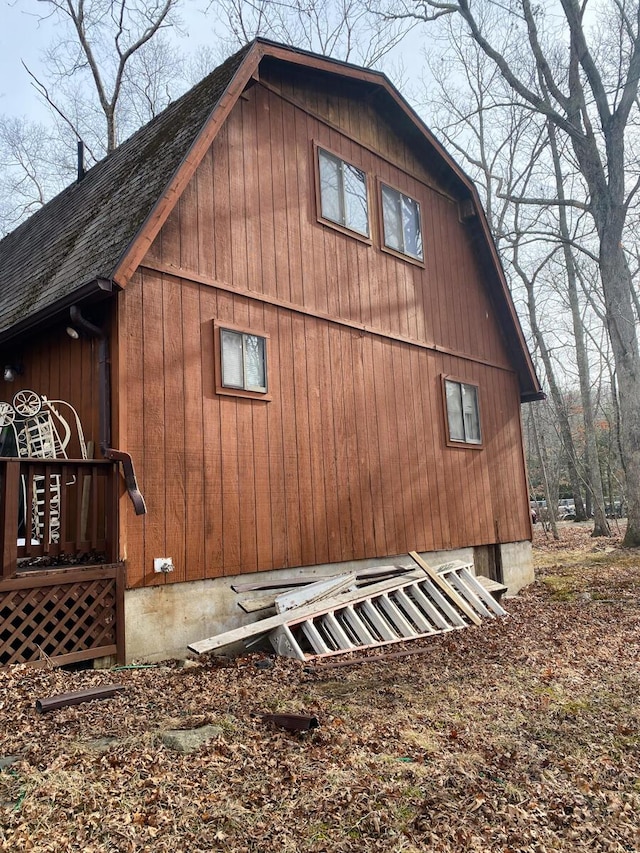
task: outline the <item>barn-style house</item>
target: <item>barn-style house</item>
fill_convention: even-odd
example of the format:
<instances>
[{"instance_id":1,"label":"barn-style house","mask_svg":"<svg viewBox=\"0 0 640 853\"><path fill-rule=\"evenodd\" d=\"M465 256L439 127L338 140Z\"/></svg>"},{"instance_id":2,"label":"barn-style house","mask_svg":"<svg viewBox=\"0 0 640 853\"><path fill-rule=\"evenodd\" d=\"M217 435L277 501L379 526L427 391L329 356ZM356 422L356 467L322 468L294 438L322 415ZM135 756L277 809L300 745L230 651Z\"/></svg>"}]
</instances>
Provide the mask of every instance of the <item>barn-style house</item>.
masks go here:
<instances>
[{"instance_id":1,"label":"barn-style house","mask_svg":"<svg viewBox=\"0 0 640 853\"><path fill-rule=\"evenodd\" d=\"M413 549L434 562L443 552L471 554L480 568L515 591L531 579L531 527L519 403L540 398L541 392L476 190L471 182L382 74L258 39L227 61L0 242L0 426L0 664L50 657L66 662L117 655L121 661L184 654L187 644L241 622L231 587L235 576L260 573L316 575L330 567L386 565Z\"/></svg>"}]
</instances>

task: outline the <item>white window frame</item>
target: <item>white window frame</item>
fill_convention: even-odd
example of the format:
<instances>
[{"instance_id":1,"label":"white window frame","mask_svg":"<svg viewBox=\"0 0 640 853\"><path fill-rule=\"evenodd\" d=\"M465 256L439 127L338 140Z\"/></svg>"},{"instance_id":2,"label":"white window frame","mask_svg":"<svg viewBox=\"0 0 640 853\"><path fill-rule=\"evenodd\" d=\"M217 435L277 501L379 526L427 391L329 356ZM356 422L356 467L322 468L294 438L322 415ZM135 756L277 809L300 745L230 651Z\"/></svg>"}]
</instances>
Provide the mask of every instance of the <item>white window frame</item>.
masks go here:
<instances>
[{"instance_id":1,"label":"white window frame","mask_svg":"<svg viewBox=\"0 0 640 853\"><path fill-rule=\"evenodd\" d=\"M337 228L368 242L371 236L371 220L369 200L369 190L367 174L364 170L335 153L314 143L315 153L316 182L317 190L317 209L319 221ZM362 175L366 216L366 230L362 230L347 221L347 207L345 194L344 167L349 167ZM340 215L337 219L327 215L323 206L321 158L326 158L339 166L338 178L339 184L338 191L339 197Z\"/></svg>"},{"instance_id":2,"label":"white window frame","mask_svg":"<svg viewBox=\"0 0 640 853\"><path fill-rule=\"evenodd\" d=\"M443 404L447 441L448 446L479 448L483 445L479 387L477 384L453 377L442 375L442 382ZM459 413L451 412L449 405L450 398L447 392L448 387L457 387L460 397L460 406ZM452 434L452 414L461 414L462 437ZM477 437L470 434L468 419L464 416L471 413L477 425ZM473 409L465 408L463 389L468 389L469 395L468 399L473 402Z\"/></svg>"},{"instance_id":3,"label":"white window frame","mask_svg":"<svg viewBox=\"0 0 640 853\"><path fill-rule=\"evenodd\" d=\"M379 180L379 202L382 245L382 249L411 260L420 264L424 264L424 233L423 229L421 205L418 200L385 182ZM406 248L404 223L403 218L403 199L416 206L417 224L418 222L421 253L417 254L410 251ZM387 209L384 202L384 195L385 191L393 194L397 202L397 209L399 232L402 243L401 249L389 244L387 235L389 231L387 223Z\"/></svg>"}]
</instances>

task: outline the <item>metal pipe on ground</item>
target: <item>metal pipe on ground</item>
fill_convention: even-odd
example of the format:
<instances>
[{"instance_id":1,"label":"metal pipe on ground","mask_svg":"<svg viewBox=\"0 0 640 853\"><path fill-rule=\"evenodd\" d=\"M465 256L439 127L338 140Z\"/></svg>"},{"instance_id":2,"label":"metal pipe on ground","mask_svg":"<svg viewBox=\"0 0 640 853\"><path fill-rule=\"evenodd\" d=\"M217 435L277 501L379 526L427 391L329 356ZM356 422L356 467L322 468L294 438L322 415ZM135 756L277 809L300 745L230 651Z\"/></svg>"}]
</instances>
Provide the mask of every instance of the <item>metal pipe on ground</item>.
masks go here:
<instances>
[{"instance_id":1,"label":"metal pipe on ground","mask_svg":"<svg viewBox=\"0 0 640 853\"><path fill-rule=\"evenodd\" d=\"M126 689L124 685L115 684L117 685L108 685L79 691L64 693L41 699L36 700L35 706L38 713L44 713L65 707L84 703L89 701L98 700L109 698Z\"/></svg>"},{"instance_id":2,"label":"metal pipe on ground","mask_svg":"<svg viewBox=\"0 0 640 853\"><path fill-rule=\"evenodd\" d=\"M316 717L312 716L296 714L260 714L263 721L291 731L307 731L319 727L319 723Z\"/></svg>"}]
</instances>

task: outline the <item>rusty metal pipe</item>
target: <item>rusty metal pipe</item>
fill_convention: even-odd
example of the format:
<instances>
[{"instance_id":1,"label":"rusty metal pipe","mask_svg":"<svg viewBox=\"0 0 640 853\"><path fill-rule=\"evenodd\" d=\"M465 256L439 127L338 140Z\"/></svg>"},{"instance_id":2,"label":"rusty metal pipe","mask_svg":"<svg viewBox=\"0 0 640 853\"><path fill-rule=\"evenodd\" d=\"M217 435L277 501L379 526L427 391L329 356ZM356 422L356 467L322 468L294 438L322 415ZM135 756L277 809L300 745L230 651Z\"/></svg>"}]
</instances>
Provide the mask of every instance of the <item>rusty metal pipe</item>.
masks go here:
<instances>
[{"instance_id":1,"label":"rusty metal pipe","mask_svg":"<svg viewBox=\"0 0 640 853\"><path fill-rule=\"evenodd\" d=\"M65 707L79 704L90 701L109 698L120 692L125 690L125 686L117 684L115 685L109 685L73 692L55 695L50 697L36 700L35 706L38 713L44 713Z\"/></svg>"},{"instance_id":2,"label":"rusty metal pipe","mask_svg":"<svg viewBox=\"0 0 640 853\"><path fill-rule=\"evenodd\" d=\"M298 714L262 714L261 716L263 721L291 731L306 731L319 727L319 722L315 716L302 715Z\"/></svg>"}]
</instances>

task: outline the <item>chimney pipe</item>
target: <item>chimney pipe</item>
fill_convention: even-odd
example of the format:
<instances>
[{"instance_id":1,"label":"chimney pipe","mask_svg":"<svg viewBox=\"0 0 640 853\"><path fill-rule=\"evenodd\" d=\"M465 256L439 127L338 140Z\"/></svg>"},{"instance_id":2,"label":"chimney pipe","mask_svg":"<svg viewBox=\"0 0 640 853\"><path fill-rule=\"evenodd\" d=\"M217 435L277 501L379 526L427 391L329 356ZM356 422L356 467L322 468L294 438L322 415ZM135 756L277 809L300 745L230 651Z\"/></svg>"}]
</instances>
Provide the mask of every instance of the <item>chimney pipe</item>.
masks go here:
<instances>
[{"instance_id":1,"label":"chimney pipe","mask_svg":"<svg viewBox=\"0 0 640 853\"><path fill-rule=\"evenodd\" d=\"M84 144L82 140L78 138L77 145L77 181L79 182L83 179L85 175L84 160Z\"/></svg>"}]
</instances>

